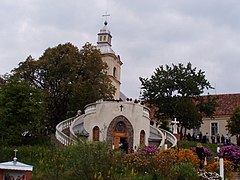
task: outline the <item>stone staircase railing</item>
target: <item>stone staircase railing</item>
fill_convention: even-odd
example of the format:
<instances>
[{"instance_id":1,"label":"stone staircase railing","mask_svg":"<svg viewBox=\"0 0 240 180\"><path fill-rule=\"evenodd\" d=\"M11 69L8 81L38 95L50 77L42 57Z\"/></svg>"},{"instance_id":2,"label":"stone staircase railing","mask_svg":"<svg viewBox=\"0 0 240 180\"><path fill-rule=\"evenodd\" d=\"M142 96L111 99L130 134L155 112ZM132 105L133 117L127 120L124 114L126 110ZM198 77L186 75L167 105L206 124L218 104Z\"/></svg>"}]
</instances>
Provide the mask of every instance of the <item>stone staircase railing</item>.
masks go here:
<instances>
[{"instance_id":1,"label":"stone staircase railing","mask_svg":"<svg viewBox=\"0 0 240 180\"><path fill-rule=\"evenodd\" d=\"M171 145L171 147L173 147L177 146L177 140L176 136L168 131L161 128L158 128L160 131L164 133L164 136L166 139Z\"/></svg>"},{"instance_id":2,"label":"stone staircase railing","mask_svg":"<svg viewBox=\"0 0 240 180\"><path fill-rule=\"evenodd\" d=\"M85 114L80 115L82 116L74 117L70 118L63 121L59 123L56 127L56 131L55 135L57 140L61 143L66 146L73 144L76 142L77 142L77 137L74 133L74 129L75 125L83 123L84 118ZM177 138L171 133L163 129L155 127L156 126L150 126L151 130L152 133L162 138L159 148L163 148L165 143L167 142L171 144L170 148L171 147L175 147L177 144ZM62 131L66 130L64 131L68 130L69 132L69 136L65 133ZM89 108L93 110L95 108ZM87 112L90 113L91 111ZM74 120L74 125L73 123Z\"/></svg>"},{"instance_id":3,"label":"stone staircase railing","mask_svg":"<svg viewBox=\"0 0 240 180\"><path fill-rule=\"evenodd\" d=\"M75 140L64 133L63 131L69 129L72 123L76 117L72 117L72 118L67 119L59 123L56 127L56 131L55 133L56 139L64 145L67 146L72 144L76 142Z\"/></svg>"},{"instance_id":4,"label":"stone staircase railing","mask_svg":"<svg viewBox=\"0 0 240 180\"><path fill-rule=\"evenodd\" d=\"M158 136L160 135L161 139L161 142L159 146L158 147L158 148L162 148L164 146L165 142L165 140L164 133L161 131L156 127L151 125L150 128L151 133L152 133Z\"/></svg>"},{"instance_id":5,"label":"stone staircase railing","mask_svg":"<svg viewBox=\"0 0 240 180\"><path fill-rule=\"evenodd\" d=\"M151 134L152 133L156 135L160 135L161 139L162 138L161 142L159 146L159 148L163 148L165 144L166 142L167 144L167 142L171 144L170 148L173 147L175 147L177 144L177 138L171 133L163 129L155 127L156 126L150 126L151 130Z\"/></svg>"},{"instance_id":6,"label":"stone staircase railing","mask_svg":"<svg viewBox=\"0 0 240 180\"><path fill-rule=\"evenodd\" d=\"M78 131L75 129L79 126L83 126L84 118L86 115L87 114L83 114L75 118L73 122L72 122L70 127L69 128L70 133L70 137L76 140L81 141L81 139L77 137L77 134L76 136L75 131Z\"/></svg>"}]
</instances>

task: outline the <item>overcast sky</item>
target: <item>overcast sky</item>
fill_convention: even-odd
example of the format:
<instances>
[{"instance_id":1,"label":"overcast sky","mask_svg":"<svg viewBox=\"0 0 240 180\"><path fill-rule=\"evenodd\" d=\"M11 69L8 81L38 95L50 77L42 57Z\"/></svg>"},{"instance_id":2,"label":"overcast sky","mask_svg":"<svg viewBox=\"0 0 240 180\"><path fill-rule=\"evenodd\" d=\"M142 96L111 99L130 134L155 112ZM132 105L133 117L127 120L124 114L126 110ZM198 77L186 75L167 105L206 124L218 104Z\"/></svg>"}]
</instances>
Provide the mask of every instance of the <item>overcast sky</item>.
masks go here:
<instances>
[{"instance_id":1,"label":"overcast sky","mask_svg":"<svg viewBox=\"0 0 240 180\"><path fill-rule=\"evenodd\" d=\"M97 34L103 26L104 18L102 16L106 11L111 15L108 19L108 26L112 35L112 47L115 52L120 55L122 60L121 89L128 97L139 98L140 84L139 77L150 77L154 71L159 65L184 63L191 62L193 66L205 71L206 77L215 88L215 90L209 91L211 94L240 93L240 0L202 0L200 1L192 0L102 0L0 0L0 74L9 73L13 68L18 67L18 63L26 60L27 56L32 55L35 59L39 58L48 47L54 47L59 44L63 44L69 42L80 48L88 41L96 46Z\"/></svg>"}]
</instances>

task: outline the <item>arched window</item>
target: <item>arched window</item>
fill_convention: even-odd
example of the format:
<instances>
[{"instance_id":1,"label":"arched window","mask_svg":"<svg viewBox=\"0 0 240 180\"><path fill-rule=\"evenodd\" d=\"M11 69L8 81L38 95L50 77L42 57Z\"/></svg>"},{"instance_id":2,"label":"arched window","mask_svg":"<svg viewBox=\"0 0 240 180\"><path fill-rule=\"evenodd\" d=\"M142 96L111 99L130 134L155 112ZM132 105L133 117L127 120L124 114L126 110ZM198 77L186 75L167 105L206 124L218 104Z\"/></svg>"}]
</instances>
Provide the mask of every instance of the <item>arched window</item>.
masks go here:
<instances>
[{"instance_id":1,"label":"arched window","mask_svg":"<svg viewBox=\"0 0 240 180\"><path fill-rule=\"evenodd\" d=\"M118 132L122 133L126 132L126 125L121 121L117 123L115 131Z\"/></svg>"},{"instance_id":2,"label":"arched window","mask_svg":"<svg viewBox=\"0 0 240 180\"><path fill-rule=\"evenodd\" d=\"M95 126L93 129L93 141L99 141L100 131L98 126Z\"/></svg>"},{"instance_id":3,"label":"arched window","mask_svg":"<svg viewBox=\"0 0 240 180\"><path fill-rule=\"evenodd\" d=\"M117 71L115 66L113 69L113 75L116 79L117 75Z\"/></svg>"},{"instance_id":4,"label":"arched window","mask_svg":"<svg viewBox=\"0 0 240 180\"><path fill-rule=\"evenodd\" d=\"M140 146L144 146L145 144L145 131L143 130L141 130L140 135Z\"/></svg>"}]
</instances>

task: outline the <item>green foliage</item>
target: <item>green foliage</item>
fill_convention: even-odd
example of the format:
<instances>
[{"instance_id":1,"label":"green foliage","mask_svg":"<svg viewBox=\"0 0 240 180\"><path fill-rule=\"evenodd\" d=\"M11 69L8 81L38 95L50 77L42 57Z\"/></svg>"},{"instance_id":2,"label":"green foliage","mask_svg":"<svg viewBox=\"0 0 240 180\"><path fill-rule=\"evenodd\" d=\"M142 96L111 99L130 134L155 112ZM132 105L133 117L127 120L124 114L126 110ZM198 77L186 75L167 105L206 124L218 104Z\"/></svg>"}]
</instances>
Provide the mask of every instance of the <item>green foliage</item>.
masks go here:
<instances>
[{"instance_id":1,"label":"green foliage","mask_svg":"<svg viewBox=\"0 0 240 180\"><path fill-rule=\"evenodd\" d=\"M142 99L144 100L152 106L154 106L158 109L155 115L158 120L162 121L166 119L172 119L176 117L180 123L181 127L188 129L199 127L202 122L201 117L203 112L207 115L213 115L215 108L215 101L210 98L204 98L200 96L204 91L206 89L212 88L210 84L205 78L205 74L202 70L197 71L197 69L192 67L191 63L188 63L186 67L182 64L174 65L173 63L172 67L168 66L169 65L157 67L150 79L140 77L143 92L142 95Z\"/></svg>"},{"instance_id":2,"label":"green foliage","mask_svg":"<svg viewBox=\"0 0 240 180\"><path fill-rule=\"evenodd\" d=\"M68 43L51 48L48 48L38 60L33 59L30 55L25 62L20 63L19 67L14 70L14 75L28 80L36 87L42 90L46 96L47 113L48 123L52 126L54 126L63 120L76 114L77 110L83 110L85 105L96 101L100 99L112 99L115 90L111 83L111 82L106 73L107 65L101 61L101 55L98 49L90 44L85 44L81 50L69 43Z\"/></svg>"},{"instance_id":3,"label":"green foliage","mask_svg":"<svg viewBox=\"0 0 240 180\"><path fill-rule=\"evenodd\" d=\"M185 127L186 129L190 129L194 127L200 127L200 126L202 122L202 117L198 110L196 106L190 98L184 97L180 97L182 98L177 98L177 100L175 106L175 116L177 119L177 120L181 122L181 126Z\"/></svg>"},{"instance_id":4,"label":"green foliage","mask_svg":"<svg viewBox=\"0 0 240 180\"><path fill-rule=\"evenodd\" d=\"M18 150L17 156L19 161L34 166L33 176L33 180L49 179L68 180L81 179L85 180L92 179L147 179L159 180L164 179L197 179L197 169L199 165L199 161L197 156L190 149L194 142L190 142L188 143L184 141L183 144L190 148L184 149L172 149L164 151L161 151L157 154L151 154L145 153L140 149L138 152L130 154L126 154L116 149L112 150L108 144L104 142L81 143L60 149L56 148L53 146L27 146L17 147ZM16 147L12 147L0 146L0 162L11 161L14 156L14 150Z\"/></svg>"},{"instance_id":5,"label":"green foliage","mask_svg":"<svg viewBox=\"0 0 240 180\"><path fill-rule=\"evenodd\" d=\"M0 91L0 138L1 143L8 144L15 144L23 143L26 138L21 135L23 132L28 131L32 134L36 136L40 134L43 128L44 115L45 109L43 102L44 101L44 97L41 91L27 82L23 79L18 78L14 77L9 78L4 80L7 81L1 86Z\"/></svg>"},{"instance_id":6,"label":"green foliage","mask_svg":"<svg viewBox=\"0 0 240 180\"><path fill-rule=\"evenodd\" d=\"M228 120L227 125L228 126L226 126L229 132L233 135L238 135L240 134L240 130L239 126L240 122L240 107L236 109L233 113L230 119Z\"/></svg>"},{"instance_id":7,"label":"green foliage","mask_svg":"<svg viewBox=\"0 0 240 180\"><path fill-rule=\"evenodd\" d=\"M172 176L171 179L186 180L199 180L198 174L196 169L194 168L193 167L191 163L183 163L181 164L176 164L174 165L169 173Z\"/></svg>"},{"instance_id":8,"label":"green foliage","mask_svg":"<svg viewBox=\"0 0 240 180\"><path fill-rule=\"evenodd\" d=\"M200 143L197 141L192 141L180 140L182 141L178 141L178 145L180 148L189 149L197 146L197 143ZM213 158L217 156L216 154L217 150L217 147L221 147L220 145L214 144L208 144L202 143L203 147L205 147L209 149L213 154L212 158L213 156Z\"/></svg>"}]
</instances>

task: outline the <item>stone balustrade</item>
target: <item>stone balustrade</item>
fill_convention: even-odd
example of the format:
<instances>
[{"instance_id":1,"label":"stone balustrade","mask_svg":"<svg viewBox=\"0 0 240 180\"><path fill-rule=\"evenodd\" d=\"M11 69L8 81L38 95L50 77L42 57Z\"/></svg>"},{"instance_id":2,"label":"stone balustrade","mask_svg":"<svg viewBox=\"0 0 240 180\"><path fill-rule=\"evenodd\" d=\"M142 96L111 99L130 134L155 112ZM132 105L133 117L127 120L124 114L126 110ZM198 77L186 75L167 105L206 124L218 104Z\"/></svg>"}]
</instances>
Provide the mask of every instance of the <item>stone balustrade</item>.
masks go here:
<instances>
[{"instance_id":1,"label":"stone balustrade","mask_svg":"<svg viewBox=\"0 0 240 180\"><path fill-rule=\"evenodd\" d=\"M85 107L85 112L84 110L85 114L87 114L96 112L96 103L92 103L90 104Z\"/></svg>"},{"instance_id":2,"label":"stone balustrade","mask_svg":"<svg viewBox=\"0 0 240 180\"><path fill-rule=\"evenodd\" d=\"M143 116L150 118L150 112L149 108L145 107L143 107Z\"/></svg>"},{"instance_id":3,"label":"stone balustrade","mask_svg":"<svg viewBox=\"0 0 240 180\"><path fill-rule=\"evenodd\" d=\"M171 147L175 147L177 144L177 140L176 136L168 131L161 128L157 128L164 133L164 137L165 137L167 141L171 143Z\"/></svg>"},{"instance_id":4,"label":"stone balustrade","mask_svg":"<svg viewBox=\"0 0 240 180\"><path fill-rule=\"evenodd\" d=\"M70 127L72 123L76 117L72 117L72 118L67 119L61 122L56 126L56 130L55 135L56 139L64 145L67 146L72 144L75 143L75 140L71 138L62 131L69 128L70 128Z\"/></svg>"}]
</instances>

